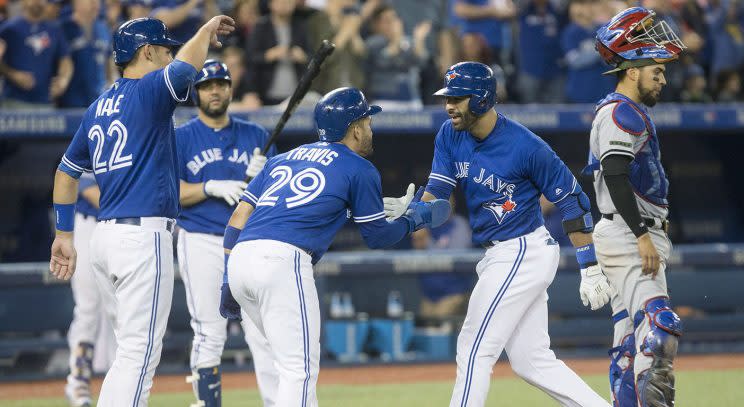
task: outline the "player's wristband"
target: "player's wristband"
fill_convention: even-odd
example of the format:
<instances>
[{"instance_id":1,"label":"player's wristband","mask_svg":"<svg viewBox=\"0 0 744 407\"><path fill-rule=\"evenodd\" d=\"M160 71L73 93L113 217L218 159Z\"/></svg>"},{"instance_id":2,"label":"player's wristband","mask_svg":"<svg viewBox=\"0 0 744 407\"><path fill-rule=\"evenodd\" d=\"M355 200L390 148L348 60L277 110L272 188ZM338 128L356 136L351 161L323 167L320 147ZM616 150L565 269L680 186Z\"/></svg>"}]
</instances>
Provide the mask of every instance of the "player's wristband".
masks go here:
<instances>
[{"instance_id":1,"label":"player's wristband","mask_svg":"<svg viewBox=\"0 0 744 407\"><path fill-rule=\"evenodd\" d=\"M594 244L590 242L590 244L576 248L576 257L579 264L582 269L593 265L597 264L597 262Z\"/></svg>"},{"instance_id":2,"label":"player's wristband","mask_svg":"<svg viewBox=\"0 0 744 407\"><path fill-rule=\"evenodd\" d=\"M54 203L54 208L56 220L56 229L60 231L69 232L73 231L74 225L74 218L75 204L58 204Z\"/></svg>"},{"instance_id":3,"label":"player's wristband","mask_svg":"<svg viewBox=\"0 0 744 407\"><path fill-rule=\"evenodd\" d=\"M225 230L223 244L223 248L228 250L232 250L236 243L239 236L242 230L228 225Z\"/></svg>"}]
</instances>

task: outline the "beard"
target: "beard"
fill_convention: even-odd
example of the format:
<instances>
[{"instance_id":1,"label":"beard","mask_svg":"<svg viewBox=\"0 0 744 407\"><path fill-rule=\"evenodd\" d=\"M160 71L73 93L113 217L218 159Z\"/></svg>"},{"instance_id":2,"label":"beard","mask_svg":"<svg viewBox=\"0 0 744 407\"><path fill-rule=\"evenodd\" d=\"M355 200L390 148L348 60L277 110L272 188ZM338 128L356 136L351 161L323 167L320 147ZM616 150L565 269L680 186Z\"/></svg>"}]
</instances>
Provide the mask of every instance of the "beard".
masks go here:
<instances>
[{"instance_id":1,"label":"beard","mask_svg":"<svg viewBox=\"0 0 744 407\"><path fill-rule=\"evenodd\" d=\"M648 107L652 107L656 105L658 101L658 97L653 89L646 89L642 87L639 82L638 88L639 96L642 103Z\"/></svg>"},{"instance_id":2,"label":"beard","mask_svg":"<svg viewBox=\"0 0 744 407\"><path fill-rule=\"evenodd\" d=\"M359 155L363 157L367 157L372 155L374 151L373 142L372 137L371 136L364 139L363 140L360 146L360 150Z\"/></svg>"},{"instance_id":3,"label":"beard","mask_svg":"<svg viewBox=\"0 0 744 407\"><path fill-rule=\"evenodd\" d=\"M474 125L478 118L468 110L460 113L460 119L458 124L452 123L455 130L460 131L467 130Z\"/></svg>"},{"instance_id":4,"label":"beard","mask_svg":"<svg viewBox=\"0 0 744 407\"><path fill-rule=\"evenodd\" d=\"M228 106L230 102L229 100L225 100L216 107L212 107L212 103L209 101L200 103L200 108L204 113L206 115L211 118L216 118L221 116L225 114L227 110Z\"/></svg>"}]
</instances>

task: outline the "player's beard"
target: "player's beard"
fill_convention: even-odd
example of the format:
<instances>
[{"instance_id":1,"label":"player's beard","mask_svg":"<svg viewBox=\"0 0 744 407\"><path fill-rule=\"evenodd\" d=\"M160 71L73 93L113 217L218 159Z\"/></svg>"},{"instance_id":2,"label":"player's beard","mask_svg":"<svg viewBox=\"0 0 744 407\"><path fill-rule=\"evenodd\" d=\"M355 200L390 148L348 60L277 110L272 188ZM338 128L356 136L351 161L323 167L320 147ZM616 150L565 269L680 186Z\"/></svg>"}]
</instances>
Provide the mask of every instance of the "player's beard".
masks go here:
<instances>
[{"instance_id":1,"label":"player's beard","mask_svg":"<svg viewBox=\"0 0 744 407\"><path fill-rule=\"evenodd\" d=\"M371 135L368 137L366 137L361 140L360 147L359 155L363 157L367 157L372 155L374 151L373 143L373 139Z\"/></svg>"},{"instance_id":2,"label":"player's beard","mask_svg":"<svg viewBox=\"0 0 744 407\"><path fill-rule=\"evenodd\" d=\"M212 107L213 105L210 100L205 103L201 103L200 107L202 111L207 116L211 118L216 118L220 117L225 114L229 105L230 101L226 99L216 107Z\"/></svg>"},{"instance_id":3,"label":"player's beard","mask_svg":"<svg viewBox=\"0 0 744 407\"><path fill-rule=\"evenodd\" d=\"M478 118L468 110L469 111L459 112L457 113L461 116L458 124L452 123L455 130L459 131L468 130L474 125Z\"/></svg>"},{"instance_id":4,"label":"player's beard","mask_svg":"<svg viewBox=\"0 0 744 407\"><path fill-rule=\"evenodd\" d=\"M638 86L638 91L641 103L643 103L645 106L652 107L656 105L658 101L659 93L653 88L645 88L639 81Z\"/></svg>"}]
</instances>

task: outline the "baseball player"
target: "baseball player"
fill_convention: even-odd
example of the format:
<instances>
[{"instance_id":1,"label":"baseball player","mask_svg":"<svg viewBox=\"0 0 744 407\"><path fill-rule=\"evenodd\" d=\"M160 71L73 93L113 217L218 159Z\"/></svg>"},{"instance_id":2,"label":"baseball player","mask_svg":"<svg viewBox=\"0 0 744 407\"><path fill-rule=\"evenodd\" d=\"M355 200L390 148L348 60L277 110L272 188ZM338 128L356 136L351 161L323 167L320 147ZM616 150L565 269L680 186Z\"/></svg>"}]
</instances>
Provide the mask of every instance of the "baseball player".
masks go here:
<instances>
[{"instance_id":1,"label":"baseball player","mask_svg":"<svg viewBox=\"0 0 744 407\"><path fill-rule=\"evenodd\" d=\"M221 403L221 383L220 363L226 337L227 320L219 314L220 290L224 270L223 237L226 224L246 185L246 176L253 178L262 170L267 158L259 153L269 137L265 129L253 123L227 115L227 109L232 97L231 75L226 65L218 60L207 60L197 75L192 96L198 107L198 117L176 129L176 142L179 159L180 201L184 208L177 219L180 227L177 249L180 273L183 281L194 334L190 362L192 373L190 377L197 398L206 407L219 407ZM244 333L254 359L260 389L264 390L265 384L276 380L276 372L271 363L262 364L269 356L268 343L259 342L255 326L245 318L243 322ZM267 391L262 391L265 406L273 406L273 396ZM276 150L272 146L267 155L274 155Z\"/></svg>"},{"instance_id":2,"label":"baseball player","mask_svg":"<svg viewBox=\"0 0 744 407\"><path fill-rule=\"evenodd\" d=\"M101 192L98 221L91 242L90 262L107 311L113 316L118 347L115 360L104 380L98 402L102 406L146 406L155 369L158 364L171 303L173 286L172 231L179 208L179 186L177 182L175 136L172 114L178 103L186 100L198 69L203 66L210 43L219 47L218 35L226 35L234 29L234 20L225 16L217 16L204 25L191 40L183 45L174 59L170 48L180 44L171 39L164 24L159 20L147 18L131 20L121 25L114 36L114 60L124 74L88 108L79 127L56 172L53 197L56 216L56 236L51 249L50 271L58 278L69 279L75 271L76 253L73 244L74 205L80 174L93 171Z\"/></svg>"},{"instance_id":3,"label":"baseball player","mask_svg":"<svg viewBox=\"0 0 744 407\"><path fill-rule=\"evenodd\" d=\"M611 301L614 325L614 346L611 350L610 379L614 406L658 407L674 405L674 386L673 363L682 326L680 319L673 311L667 291L665 270L672 246L667 235L668 183L660 158L659 142L655 127L646 107L654 107L666 82L664 64L674 60L685 46L665 22L654 22L654 11L635 6L621 12L597 30L596 47L605 62L615 67L606 74L615 74L619 80L615 90L597 104L591 132L588 172L593 172L598 207L603 216L594 230L597 257L617 294Z\"/></svg>"},{"instance_id":4,"label":"baseball player","mask_svg":"<svg viewBox=\"0 0 744 407\"><path fill-rule=\"evenodd\" d=\"M379 172L365 157L373 153L371 116L381 111L380 106L370 106L360 90L353 88L340 88L326 94L316 105L314 113L320 141L304 145L270 159L265 168L248 186L229 222L225 234L225 253L232 249L227 266L220 310L224 317L240 318L241 308L271 345L271 357L279 373L278 382L272 384L277 406L317 406L316 386L320 351L320 313L312 266L323 256L336 233L350 217L358 224L367 245L373 248L388 247L423 226L438 226L446 220L450 211L449 202L440 200L429 203L415 202L408 206L403 216L392 222L385 221Z\"/></svg>"},{"instance_id":5,"label":"baseball player","mask_svg":"<svg viewBox=\"0 0 744 407\"><path fill-rule=\"evenodd\" d=\"M100 191L92 174L86 173L81 176L79 186L79 194L75 209L74 244L78 257L77 271L70 280L74 302L73 317L68 333L69 359L70 373L67 377L65 394L72 407L92 406L90 384L91 375L95 371L107 371L113 361L116 347L112 326L104 310L104 305L89 264L89 244L97 219Z\"/></svg>"},{"instance_id":6,"label":"baseball player","mask_svg":"<svg viewBox=\"0 0 744 407\"><path fill-rule=\"evenodd\" d=\"M444 122L436 137L432 169L423 199L448 199L458 182L465 194L474 241L487 249L476 269L479 278L469 300L466 316L457 344L457 375L450 406L484 406L487 397L492 368L502 351L506 349L513 371L526 381L536 386L565 406L597 407L609 405L562 362L549 349L547 291L556 273L559 259L559 247L544 227L539 202L541 193L559 208L562 214L564 229L575 246L581 275L580 296L584 304L596 310L609 301L610 293L607 281L595 258L591 235L593 224L590 212L590 202L569 170L545 142L520 124L496 112L496 81L489 66L474 62L461 62L451 67L445 75L445 86L434 94L445 98L445 107L450 119ZM389 201L389 211L406 204L408 196L397 202Z\"/></svg>"}]
</instances>

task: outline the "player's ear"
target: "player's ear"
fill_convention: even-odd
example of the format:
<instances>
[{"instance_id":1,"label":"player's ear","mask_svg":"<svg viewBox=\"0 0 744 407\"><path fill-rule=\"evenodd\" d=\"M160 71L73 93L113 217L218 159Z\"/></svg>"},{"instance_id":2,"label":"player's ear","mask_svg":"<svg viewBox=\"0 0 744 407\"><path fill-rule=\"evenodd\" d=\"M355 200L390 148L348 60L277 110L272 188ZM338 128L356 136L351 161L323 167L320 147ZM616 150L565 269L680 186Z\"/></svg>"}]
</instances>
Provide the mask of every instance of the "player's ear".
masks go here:
<instances>
[{"instance_id":1,"label":"player's ear","mask_svg":"<svg viewBox=\"0 0 744 407\"><path fill-rule=\"evenodd\" d=\"M640 73L640 69L637 67L632 67L627 69L627 75L634 81L638 81L639 79Z\"/></svg>"}]
</instances>

